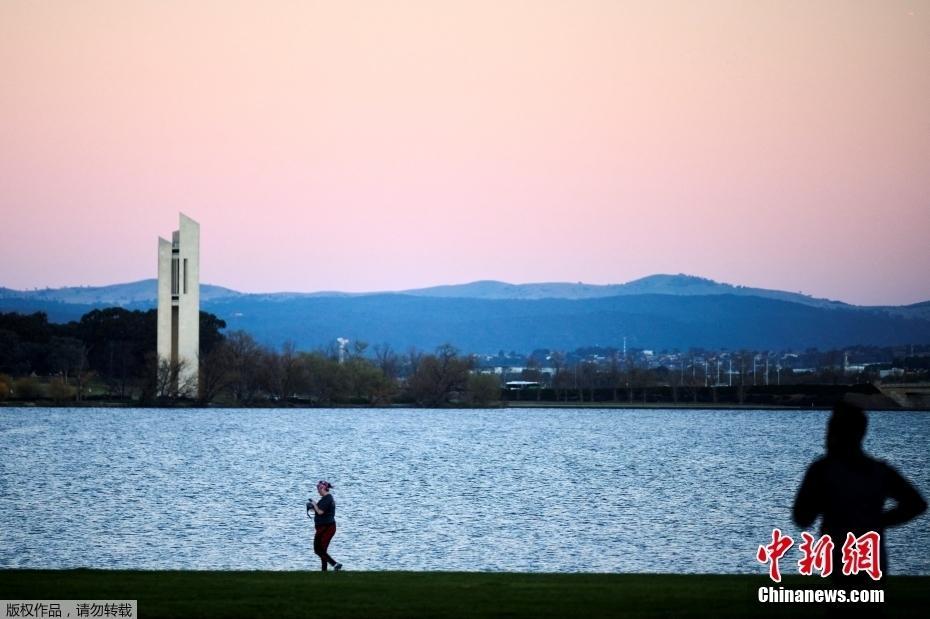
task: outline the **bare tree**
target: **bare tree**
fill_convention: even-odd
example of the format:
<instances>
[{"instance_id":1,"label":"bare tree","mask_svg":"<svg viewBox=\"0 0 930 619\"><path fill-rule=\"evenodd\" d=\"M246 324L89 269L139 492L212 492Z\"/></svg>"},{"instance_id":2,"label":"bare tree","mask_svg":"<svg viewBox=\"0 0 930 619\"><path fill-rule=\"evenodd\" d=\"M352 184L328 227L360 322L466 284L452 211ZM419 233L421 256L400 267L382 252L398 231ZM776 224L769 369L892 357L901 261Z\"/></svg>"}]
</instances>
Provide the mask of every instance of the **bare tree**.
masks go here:
<instances>
[{"instance_id":1,"label":"bare tree","mask_svg":"<svg viewBox=\"0 0 930 619\"><path fill-rule=\"evenodd\" d=\"M424 353L418 350L414 347L410 347L406 355L408 370L408 375L412 376L416 373L420 362L424 356Z\"/></svg>"},{"instance_id":2,"label":"bare tree","mask_svg":"<svg viewBox=\"0 0 930 619\"><path fill-rule=\"evenodd\" d=\"M104 376L109 395L122 399L129 395L133 377L133 368L137 365L130 342L123 340L108 340L105 345L106 370Z\"/></svg>"},{"instance_id":3,"label":"bare tree","mask_svg":"<svg viewBox=\"0 0 930 619\"><path fill-rule=\"evenodd\" d=\"M584 401L584 390L587 389L589 394L588 401L593 402L594 400L595 389L597 385L599 372L596 363L589 361L581 361L576 366L576 374L578 381L577 385L580 403Z\"/></svg>"},{"instance_id":4,"label":"bare tree","mask_svg":"<svg viewBox=\"0 0 930 619\"><path fill-rule=\"evenodd\" d=\"M305 371L293 342L288 341L283 344L281 353L271 350L262 350L260 356L259 383L273 398L286 401L294 396L307 383L304 379Z\"/></svg>"},{"instance_id":5,"label":"bare tree","mask_svg":"<svg viewBox=\"0 0 930 619\"><path fill-rule=\"evenodd\" d=\"M187 370L187 361L183 359L172 361L163 358L158 361L156 378L155 397L162 400L176 400L193 392L196 380Z\"/></svg>"},{"instance_id":6,"label":"bare tree","mask_svg":"<svg viewBox=\"0 0 930 619\"><path fill-rule=\"evenodd\" d=\"M373 348L376 363L386 378L392 381L398 377L401 363L399 357L392 349L390 345L386 344L377 345Z\"/></svg>"},{"instance_id":7,"label":"bare tree","mask_svg":"<svg viewBox=\"0 0 930 619\"><path fill-rule=\"evenodd\" d=\"M618 391L622 384L623 377L617 355L615 352L611 357L607 370L607 380L612 390L612 399L614 402L618 402Z\"/></svg>"},{"instance_id":8,"label":"bare tree","mask_svg":"<svg viewBox=\"0 0 930 619\"><path fill-rule=\"evenodd\" d=\"M368 347L368 343L364 341L360 340L356 340L353 342L352 349L350 355L351 357L358 358L364 357L364 354Z\"/></svg>"},{"instance_id":9,"label":"bare tree","mask_svg":"<svg viewBox=\"0 0 930 619\"><path fill-rule=\"evenodd\" d=\"M200 376L199 385L199 399L202 404L206 405L212 402L233 383L234 372L232 355L226 342L221 342L213 347L201 361L199 365Z\"/></svg>"},{"instance_id":10,"label":"bare tree","mask_svg":"<svg viewBox=\"0 0 930 619\"><path fill-rule=\"evenodd\" d=\"M226 343L228 347L231 361L232 373L230 388L235 399L240 403L246 404L252 402L260 392L262 379L261 373L262 359L265 352L252 336L243 331L235 331L227 335Z\"/></svg>"},{"instance_id":11,"label":"bare tree","mask_svg":"<svg viewBox=\"0 0 930 619\"><path fill-rule=\"evenodd\" d=\"M558 351L553 351L550 357L554 371L552 381L556 401L560 400L562 394L568 386L570 380L566 368L566 363L564 354ZM567 393L565 393L565 398L567 402Z\"/></svg>"},{"instance_id":12,"label":"bare tree","mask_svg":"<svg viewBox=\"0 0 930 619\"><path fill-rule=\"evenodd\" d=\"M70 337L52 337L50 344L50 349L47 360L50 368L60 375L63 385L68 385L73 375L78 381L76 396L77 400L81 400L85 382L92 377L86 370L88 359L88 350L86 346L81 340Z\"/></svg>"}]
</instances>

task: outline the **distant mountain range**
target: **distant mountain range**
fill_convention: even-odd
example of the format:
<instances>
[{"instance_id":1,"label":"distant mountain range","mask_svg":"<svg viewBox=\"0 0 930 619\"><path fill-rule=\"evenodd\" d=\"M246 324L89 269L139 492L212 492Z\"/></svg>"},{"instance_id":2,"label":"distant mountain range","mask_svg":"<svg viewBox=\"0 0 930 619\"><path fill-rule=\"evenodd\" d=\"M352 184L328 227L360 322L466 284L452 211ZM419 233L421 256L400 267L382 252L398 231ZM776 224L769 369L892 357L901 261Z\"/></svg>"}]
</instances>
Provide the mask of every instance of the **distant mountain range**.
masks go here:
<instances>
[{"instance_id":1,"label":"distant mountain range","mask_svg":"<svg viewBox=\"0 0 930 619\"><path fill-rule=\"evenodd\" d=\"M270 346L290 340L303 349L322 347L338 337L364 340L372 344L386 343L401 351L412 346L428 350L447 341L468 352L496 352L501 349L526 352L538 348L569 349L590 345L619 346L625 336L630 346L653 348L796 348L930 343L930 301L906 306L864 307L788 292L730 285L688 275L655 275L623 284L601 285L566 283L512 284L490 281L381 293L349 293L335 292L248 294L213 285L201 285L202 307L226 320L230 329L245 329ZM75 320L94 307L121 306L131 309L148 309L156 304L156 279L124 284L22 291L0 288L0 311L45 311L53 321Z\"/></svg>"},{"instance_id":2,"label":"distant mountain range","mask_svg":"<svg viewBox=\"0 0 930 619\"><path fill-rule=\"evenodd\" d=\"M13 299L54 302L69 304L104 306L126 306L134 304L143 304L154 305L157 300L157 280L153 278L134 282L96 287L87 286L75 287L49 288L23 291L0 287L0 301ZM243 294L227 288L206 284L201 284L201 300L205 301L228 296L239 296Z\"/></svg>"},{"instance_id":3,"label":"distant mountain range","mask_svg":"<svg viewBox=\"0 0 930 619\"><path fill-rule=\"evenodd\" d=\"M622 284L595 285L591 284L554 282L549 283L513 284L496 281L479 281L466 284L440 286L402 291L403 294L434 297L454 298L509 299L544 299L549 298L572 299L585 299L648 294L657 294L681 296L719 295L724 294L769 298L794 302L821 307L849 307L842 302L820 299L798 293L731 285L695 276L657 274Z\"/></svg>"},{"instance_id":4,"label":"distant mountain range","mask_svg":"<svg viewBox=\"0 0 930 619\"><path fill-rule=\"evenodd\" d=\"M425 297L485 299L586 299L645 294L664 294L685 296L729 294L777 299L821 307L853 307L841 302L816 298L798 293L731 285L696 276L657 274L622 284L602 285L560 282L517 284L488 280L455 285L447 285L387 292L353 293L330 291L307 293L295 292L261 293L253 296L286 298L367 296L373 294L402 294ZM0 288L0 299L14 298L53 301L75 304L104 304L127 305L135 303L155 302L157 295L157 279L148 279L129 283L95 287L75 287L51 288L23 291ZM203 301L242 296L246 294L224 287L201 284L201 297Z\"/></svg>"}]
</instances>

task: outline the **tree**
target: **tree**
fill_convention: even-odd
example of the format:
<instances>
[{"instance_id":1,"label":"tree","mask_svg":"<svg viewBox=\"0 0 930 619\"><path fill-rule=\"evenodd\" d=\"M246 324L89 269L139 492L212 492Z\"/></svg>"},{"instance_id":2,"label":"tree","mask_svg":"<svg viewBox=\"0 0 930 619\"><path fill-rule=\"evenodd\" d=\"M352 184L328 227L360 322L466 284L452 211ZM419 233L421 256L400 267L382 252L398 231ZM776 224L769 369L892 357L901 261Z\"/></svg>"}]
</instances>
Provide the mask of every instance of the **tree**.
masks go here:
<instances>
[{"instance_id":1,"label":"tree","mask_svg":"<svg viewBox=\"0 0 930 619\"><path fill-rule=\"evenodd\" d=\"M360 340L355 340L353 343L352 349L350 353L351 357L359 358L364 357L364 352L368 347L368 343L364 341Z\"/></svg>"},{"instance_id":2,"label":"tree","mask_svg":"<svg viewBox=\"0 0 930 619\"><path fill-rule=\"evenodd\" d=\"M570 384L571 379L566 369L566 363L564 354L560 352L556 351L551 354L551 360L554 371L552 382L556 401L561 400L561 394L565 391L565 400L568 400L567 389Z\"/></svg>"},{"instance_id":3,"label":"tree","mask_svg":"<svg viewBox=\"0 0 930 619\"><path fill-rule=\"evenodd\" d=\"M70 337L52 337L50 343L50 347L47 360L49 368L54 372L62 376L66 384L71 373L83 369L86 364L87 350L82 340Z\"/></svg>"},{"instance_id":4,"label":"tree","mask_svg":"<svg viewBox=\"0 0 930 619\"><path fill-rule=\"evenodd\" d=\"M478 406L485 407L500 400L501 390L500 380L494 374L471 374L468 378L467 395L470 402Z\"/></svg>"},{"instance_id":5,"label":"tree","mask_svg":"<svg viewBox=\"0 0 930 619\"><path fill-rule=\"evenodd\" d=\"M80 321L66 325L69 332L82 341L87 348L87 368L101 376L110 395L122 398L130 397L135 382L151 383L149 371L156 372L155 368L145 357L156 348L157 316L156 310L140 311L131 311L121 308L106 308L91 311L81 317Z\"/></svg>"},{"instance_id":6,"label":"tree","mask_svg":"<svg viewBox=\"0 0 930 619\"><path fill-rule=\"evenodd\" d=\"M19 336L16 332L5 329L0 329L0 371L8 372L15 374L21 373L20 344L20 340Z\"/></svg>"},{"instance_id":7,"label":"tree","mask_svg":"<svg viewBox=\"0 0 930 619\"><path fill-rule=\"evenodd\" d=\"M187 370L187 361L183 359L176 361L170 361L166 359L158 359L157 364L155 391L155 399L167 401L175 401L193 392L195 378Z\"/></svg>"},{"instance_id":8,"label":"tree","mask_svg":"<svg viewBox=\"0 0 930 619\"><path fill-rule=\"evenodd\" d=\"M389 401L393 393L393 381L389 381L378 367L362 357L353 357L346 362L343 367L349 386L350 393L356 398L365 400L369 403L384 402Z\"/></svg>"},{"instance_id":9,"label":"tree","mask_svg":"<svg viewBox=\"0 0 930 619\"><path fill-rule=\"evenodd\" d=\"M81 340L87 348L88 368L103 377L111 396L129 397L133 381L141 381L145 388L151 388L153 373L157 372L157 363L146 358L157 347L157 310L132 311L117 307L92 310L81 317L80 321L63 326L68 334ZM224 339L220 330L226 327L225 322L212 314L201 311L199 316L200 328L200 357L204 358Z\"/></svg>"},{"instance_id":10,"label":"tree","mask_svg":"<svg viewBox=\"0 0 930 619\"><path fill-rule=\"evenodd\" d=\"M21 314L14 312L0 314L0 329L16 333L22 341L41 343L48 343L52 335L52 328L48 321L47 315L43 312L36 312L32 314Z\"/></svg>"},{"instance_id":11,"label":"tree","mask_svg":"<svg viewBox=\"0 0 930 619\"><path fill-rule=\"evenodd\" d=\"M381 344L374 347L375 360L383 375L389 380L393 381L399 376L401 363L399 356L393 351L390 345L386 344Z\"/></svg>"},{"instance_id":12,"label":"tree","mask_svg":"<svg viewBox=\"0 0 930 619\"><path fill-rule=\"evenodd\" d=\"M300 359L293 342L286 342L283 347L281 355L282 389L285 399L291 397L304 388L307 382L306 373L300 362Z\"/></svg>"},{"instance_id":13,"label":"tree","mask_svg":"<svg viewBox=\"0 0 930 619\"><path fill-rule=\"evenodd\" d=\"M7 399L12 395L13 383L13 379L9 376L5 374L0 374L0 401L3 401Z\"/></svg>"},{"instance_id":14,"label":"tree","mask_svg":"<svg viewBox=\"0 0 930 619\"><path fill-rule=\"evenodd\" d=\"M260 392L262 379L261 372L262 361L264 354L263 350L253 337L244 331L239 330L231 333L226 337L231 370L230 387L232 394L238 403L247 404L252 403Z\"/></svg>"},{"instance_id":15,"label":"tree","mask_svg":"<svg viewBox=\"0 0 930 619\"><path fill-rule=\"evenodd\" d=\"M75 399L76 394L76 389L70 385L66 383L63 377L56 377L49 382L48 389L48 395L57 403L67 400Z\"/></svg>"},{"instance_id":16,"label":"tree","mask_svg":"<svg viewBox=\"0 0 930 619\"><path fill-rule=\"evenodd\" d=\"M609 364L606 373L606 380L612 391L612 401L617 402L618 400L618 391L624 380L619 364L618 355L615 353L611 355Z\"/></svg>"},{"instance_id":17,"label":"tree","mask_svg":"<svg viewBox=\"0 0 930 619\"><path fill-rule=\"evenodd\" d=\"M589 393L589 401L593 403L595 388L597 386L598 374L596 362L582 361L576 365L577 388L580 402L584 402L584 389L588 389Z\"/></svg>"},{"instance_id":18,"label":"tree","mask_svg":"<svg viewBox=\"0 0 930 619\"><path fill-rule=\"evenodd\" d=\"M20 400L34 400L42 397L42 389L37 379L30 376L17 379L13 385L13 393L14 397Z\"/></svg>"},{"instance_id":19,"label":"tree","mask_svg":"<svg viewBox=\"0 0 930 619\"><path fill-rule=\"evenodd\" d=\"M201 358L207 355L218 345L225 340L224 335L220 332L227 326L226 322L211 313L200 311L199 316L199 350Z\"/></svg>"},{"instance_id":20,"label":"tree","mask_svg":"<svg viewBox=\"0 0 930 619\"><path fill-rule=\"evenodd\" d=\"M74 376L77 392L76 397L77 401L83 401L84 395L88 389L88 385L96 375L96 372L84 368L80 368L75 372Z\"/></svg>"},{"instance_id":21,"label":"tree","mask_svg":"<svg viewBox=\"0 0 930 619\"><path fill-rule=\"evenodd\" d=\"M142 355L143 363L138 362L139 355L132 342L127 340L111 340L106 342L102 350L104 357L106 370L101 372L109 394L120 399L129 397L133 383L140 373L139 368L144 366L144 355Z\"/></svg>"},{"instance_id":22,"label":"tree","mask_svg":"<svg viewBox=\"0 0 930 619\"><path fill-rule=\"evenodd\" d=\"M268 373L267 384L268 391L275 397L285 401L295 395L306 384L304 368L297 353L294 342L288 341L283 344L280 354L273 351L266 351L264 358L264 364Z\"/></svg>"},{"instance_id":23,"label":"tree","mask_svg":"<svg viewBox=\"0 0 930 619\"><path fill-rule=\"evenodd\" d=\"M202 356L199 365L199 377L198 386L199 390L198 399L202 405L207 405L214 401L221 393L229 388L234 378L234 364L233 357L228 344L224 341L215 346L210 352Z\"/></svg>"},{"instance_id":24,"label":"tree","mask_svg":"<svg viewBox=\"0 0 930 619\"><path fill-rule=\"evenodd\" d=\"M463 394L466 390L468 382L469 371L472 365L472 359L459 357L456 349L448 344L439 347L434 355L424 355L417 364L415 372L411 375L408 381L408 388L411 395L418 404L429 406L440 406L450 401L458 394Z\"/></svg>"},{"instance_id":25,"label":"tree","mask_svg":"<svg viewBox=\"0 0 930 619\"><path fill-rule=\"evenodd\" d=\"M416 373L420 362L424 356L424 353L418 350L414 347L410 347L406 356L407 376L411 376Z\"/></svg>"},{"instance_id":26,"label":"tree","mask_svg":"<svg viewBox=\"0 0 930 619\"><path fill-rule=\"evenodd\" d=\"M345 401L348 397L351 390L350 381L346 369L335 359L330 358L322 353L302 353L301 360L307 373L307 391L313 401L319 404L328 404Z\"/></svg>"}]
</instances>

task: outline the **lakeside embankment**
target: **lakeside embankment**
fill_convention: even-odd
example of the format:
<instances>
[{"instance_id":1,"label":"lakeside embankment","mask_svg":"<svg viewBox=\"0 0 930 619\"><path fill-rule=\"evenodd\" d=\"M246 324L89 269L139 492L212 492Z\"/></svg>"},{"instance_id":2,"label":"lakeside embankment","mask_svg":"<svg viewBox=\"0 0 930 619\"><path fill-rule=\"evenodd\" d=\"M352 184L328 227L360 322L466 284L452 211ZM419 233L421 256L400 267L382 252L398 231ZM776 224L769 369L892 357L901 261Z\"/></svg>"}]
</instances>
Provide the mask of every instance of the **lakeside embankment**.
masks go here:
<instances>
[{"instance_id":1,"label":"lakeside embankment","mask_svg":"<svg viewBox=\"0 0 930 619\"><path fill-rule=\"evenodd\" d=\"M502 401L483 406L449 404L437 407L419 407L409 404L388 404L346 403L322 405L296 402L254 402L246 405L236 404L202 404L192 401L181 401L166 403L143 403L130 401L93 399L77 402L31 401L12 401L0 402L0 408L36 408L81 409L107 408L120 409L250 409L382 409L387 410L432 408L446 410L539 409L593 410L600 409L623 410L754 410L761 411L782 410L786 411L801 410L813 410L820 411L831 410L832 404L823 402L804 404L742 404L722 402L714 403L670 402L598 402ZM883 401L873 403L858 401L858 404L871 411L925 411L930 410L927 406L900 406Z\"/></svg>"},{"instance_id":2,"label":"lakeside embankment","mask_svg":"<svg viewBox=\"0 0 930 619\"><path fill-rule=\"evenodd\" d=\"M447 410L536 409L594 410L598 409L625 410L754 410L762 411L781 410L789 411L798 410L831 411L831 406L787 406L723 404L695 404L669 403L643 404L608 403L520 402L504 402L481 407L448 405L441 407L432 407ZM121 402L93 401L59 403L41 402L0 402L0 408L28 408L85 409L105 408L122 409L166 410L175 409L292 409L296 410L315 409L323 410L330 409L408 409L415 410L420 407L412 407L408 405L362 405L344 404L321 406L317 405L273 404L254 404L242 406L211 405L204 406L193 403L178 403L159 405ZM871 411L926 411L926 408L870 407Z\"/></svg>"},{"instance_id":3,"label":"lakeside embankment","mask_svg":"<svg viewBox=\"0 0 930 619\"><path fill-rule=\"evenodd\" d=\"M342 401L320 401L305 397L252 399L245 401L223 399L207 402L186 398L147 400L127 397L118 398L99 393L85 397L79 402L71 398L53 398L41 393L29 397L0 399L0 406L15 407L100 407L166 408L428 408L472 409L477 408L528 408L732 409L736 410L771 409L829 409L837 400L848 400L868 410L930 410L930 383L893 383L883 384L861 383L852 385L809 384L787 385L680 387L658 386L617 389L608 388L557 390L547 387L539 389L501 389L496 396L480 401L457 400L426 405L402 398L371 401L364 398L352 398Z\"/></svg>"},{"instance_id":4,"label":"lakeside embankment","mask_svg":"<svg viewBox=\"0 0 930 619\"><path fill-rule=\"evenodd\" d=\"M759 603L759 587L830 588L832 581L815 577L787 576L778 586L765 576L732 575L549 574L432 572L271 572L50 570L0 570L0 597L9 600L75 599L96 600L138 600L138 614L148 618L199 617L272 617L279 618L316 616L374 619L380 618L563 617L822 617L828 605L813 603ZM885 603L857 606L896 617L923 617L930 598L930 576L888 577L883 584ZM840 610L853 610L852 604L844 604Z\"/></svg>"}]
</instances>

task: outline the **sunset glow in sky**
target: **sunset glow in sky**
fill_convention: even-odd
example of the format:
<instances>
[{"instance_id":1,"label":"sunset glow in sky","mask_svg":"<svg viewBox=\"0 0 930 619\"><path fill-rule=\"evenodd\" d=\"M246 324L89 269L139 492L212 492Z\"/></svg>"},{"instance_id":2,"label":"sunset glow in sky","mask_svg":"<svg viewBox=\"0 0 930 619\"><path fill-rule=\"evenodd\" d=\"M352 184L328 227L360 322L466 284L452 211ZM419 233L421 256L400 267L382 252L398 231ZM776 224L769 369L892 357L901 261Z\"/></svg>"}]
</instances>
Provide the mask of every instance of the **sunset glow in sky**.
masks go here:
<instances>
[{"instance_id":1,"label":"sunset glow in sky","mask_svg":"<svg viewBox=\"0 0 930 619\"><path fill-rule=\"evenodd\" d=\"M202 281L246 291L382 290L481 280L619 283L654 273L688 273L737 284L783 289L865 304L894 304L930 300L930 2L918 0L828 1L421 0L321 1L1 1L0 9L0 286L17 288L108 284L155 277L157 237L171 234L181 210L201 223Z\"/></svg>"}]
</instances>

